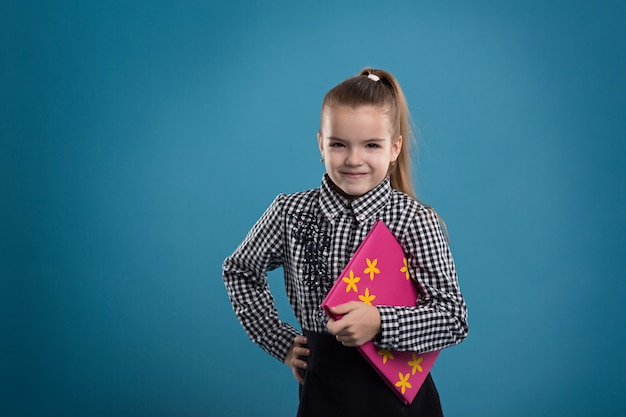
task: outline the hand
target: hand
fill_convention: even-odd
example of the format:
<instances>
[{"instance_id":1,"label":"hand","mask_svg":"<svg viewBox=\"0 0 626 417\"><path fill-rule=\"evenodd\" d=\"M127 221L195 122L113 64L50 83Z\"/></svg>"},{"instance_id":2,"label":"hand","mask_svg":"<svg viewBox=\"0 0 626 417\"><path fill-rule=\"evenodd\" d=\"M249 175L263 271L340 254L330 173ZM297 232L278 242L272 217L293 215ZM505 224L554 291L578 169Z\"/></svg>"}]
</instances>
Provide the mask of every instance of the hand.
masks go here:
<instances>
[{"instance_id":1,"label":"hand","mask_svg":"<svg viewBox=\"0 0 626 417\"><path fill-rule=\"evenodd\" d=\"M345 346L360 346L374 338L381 331L381 320L379 310L375 307L362 302L352 301L329 308L331 312L336 315L342 315L341 319L335 320L331 318L327 323L327 327L332 334Z\"/></svg>"},{"instance_id":2,"label":"hand","mask_svg":"<svg viewBox=\"0 0 626 417\"><path fill-rule=\"evenodd\" d=\"M294 376L301 385L305 382L301 373L301 369L306 369L309 363L301 357L307 357L311 355L310 351L307 347L307 340L305 336L301 335L297 335L294 339L294 343L285 357L284 363L291 368Z\"/></svg>"}]
</instances>

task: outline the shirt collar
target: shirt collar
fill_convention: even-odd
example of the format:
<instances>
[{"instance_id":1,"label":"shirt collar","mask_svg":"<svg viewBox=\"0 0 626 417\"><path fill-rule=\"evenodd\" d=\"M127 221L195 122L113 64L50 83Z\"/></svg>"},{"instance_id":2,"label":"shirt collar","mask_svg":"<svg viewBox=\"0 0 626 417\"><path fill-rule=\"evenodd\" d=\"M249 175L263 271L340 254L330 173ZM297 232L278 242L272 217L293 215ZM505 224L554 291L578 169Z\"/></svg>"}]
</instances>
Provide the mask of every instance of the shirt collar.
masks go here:
<instances>
[{"instance_id":1,"label":"shirt collar","mask_svg":"<svg viewBox=\"0 0 626 417\"><path fill-rule=\"evenodd\" d=\"M325 174L320 189L320 206L322 211L328 220L332 222L337 215L347 210L352 211L356 219L359 223L363 222L374 216L378 215L389 200L391 193L390 177L386 177L381 183L365 194L355 199L349 199L341 195L335 191L335 186L332 182L327 174Z\"/></svg>"}]
</instances>

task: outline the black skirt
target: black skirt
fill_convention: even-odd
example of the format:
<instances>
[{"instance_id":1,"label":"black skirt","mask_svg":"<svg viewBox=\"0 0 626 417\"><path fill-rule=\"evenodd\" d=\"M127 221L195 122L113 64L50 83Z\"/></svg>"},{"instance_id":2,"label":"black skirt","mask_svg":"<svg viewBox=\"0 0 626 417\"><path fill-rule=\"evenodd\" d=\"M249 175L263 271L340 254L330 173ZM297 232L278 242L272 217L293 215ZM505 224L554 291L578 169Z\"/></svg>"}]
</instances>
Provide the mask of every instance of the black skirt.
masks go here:
<instances>
[{"instance_id":1,"label":"black skirt","mask_svg":"<svg viewBox=\"0 0 626 417\"><path fill-rule=\"evenodd\" d=\"M406 416L439 417L443 415L437 390L429 373L412 404L405 405L372 367L356 348L343 346L332 335L304 330L304 334L307 338L311 355L308 359L308 367L304 374L304 384L300 386L300 401L298 417L397 417Z\"/></svg>"}]
</instances>

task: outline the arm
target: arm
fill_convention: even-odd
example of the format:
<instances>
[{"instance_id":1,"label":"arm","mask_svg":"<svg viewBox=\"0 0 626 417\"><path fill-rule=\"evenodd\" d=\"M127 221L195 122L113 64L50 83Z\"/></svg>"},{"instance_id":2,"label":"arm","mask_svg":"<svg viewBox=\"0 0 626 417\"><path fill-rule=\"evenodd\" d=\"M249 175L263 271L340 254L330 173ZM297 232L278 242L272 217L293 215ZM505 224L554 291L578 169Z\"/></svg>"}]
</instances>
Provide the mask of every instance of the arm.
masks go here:
<instances>
[{"instance_id":1,"label":"arm","mask_svg":"<svg viewBox=\"0 0 626 417\"><path fill-rule=\"evenodd\" d=\"M440 349L460 343L468 334L467 315L466 304L460 291L454 262L447 242L443 235L436 213L430 208L420 207L407 228L406 232L400 239L406 253L412 278L416 281L419 293L416 307L377 306L381 317L381 331L374 340L378 347L396 350L411 350L419 352L426 352Z\"/></svg>"},{"instance_id":2,"label":"arm","mask_svg":"<svg viewBox=\"0 0 626 417\"><path fill-rule=\"evenodd\" d=\"M230 257L223 262L223 279L236 316L244 328L250 339L271 355L280 361L284 361L298 333L292 326L280 320L267 280L267 272L281 266L283 262L283 237L282 195L277 197L263 215L252 228L244 240Z\"/></svg>"}]
</instances>

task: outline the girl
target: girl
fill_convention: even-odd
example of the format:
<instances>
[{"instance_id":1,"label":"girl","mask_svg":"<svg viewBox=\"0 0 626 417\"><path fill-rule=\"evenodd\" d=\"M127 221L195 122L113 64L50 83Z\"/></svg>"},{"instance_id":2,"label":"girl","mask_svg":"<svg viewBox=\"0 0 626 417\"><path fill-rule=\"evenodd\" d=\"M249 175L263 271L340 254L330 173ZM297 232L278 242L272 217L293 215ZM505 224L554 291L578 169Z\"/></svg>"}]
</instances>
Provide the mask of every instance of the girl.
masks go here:
<instances>
[{"instance_id":1,"label":"girl","mask_svg":"<svg viewBox=\"0 0 626 417\"><path fill-rule=\"evenodd\" d=\"M290 367L300 386L299 417L360 416L442 416L438 393L429 375L412 403L405 406L355 348L371 340L380 348L424 352L441 349L461 342L468 333L466 305L459 288L454 262L434 210L416 200L410 173L411 161L407 144L411 137L408 108L397 80L389 72L366 68L355 77L349 78L329 91L323 100L320 129L317 136L320 151L326 170L320 188L277 197L234 252L223 264L223 278L236 315L251 339L267 352ZM343 317L339 320L329 319L320 307L321 302L377 219L382 219L401 244L407 256L410 273L419 289L419 297L414 307L374 306L359 302L349 302L335 307L332 312ZM280 266L284 268L286 291L296 317L303 330L303 335L279 318L267 283L266 272Z\"/></svg>"}]
</instances>

